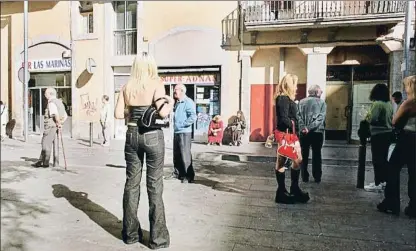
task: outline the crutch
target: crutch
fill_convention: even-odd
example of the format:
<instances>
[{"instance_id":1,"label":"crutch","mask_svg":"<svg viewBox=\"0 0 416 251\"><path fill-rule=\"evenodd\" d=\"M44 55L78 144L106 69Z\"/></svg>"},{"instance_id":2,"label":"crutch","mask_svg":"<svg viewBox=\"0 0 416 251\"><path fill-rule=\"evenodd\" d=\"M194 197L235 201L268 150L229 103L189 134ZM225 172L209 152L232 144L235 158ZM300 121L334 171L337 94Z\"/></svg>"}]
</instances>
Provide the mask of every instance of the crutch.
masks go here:
<instances>
[{"instance_id":1,"label":"crutch","mask_svg":"<svg viewBox=\"0 0 416 251\"><path fill-rule=\"evenodd\" d=\"M65 166L65 170L67 170L67 163L65 154L64 145L62 134L62 130L60 129L59 128L59 132L61 139L62 150L64 159Z\"/></svg>"}]
</instances>

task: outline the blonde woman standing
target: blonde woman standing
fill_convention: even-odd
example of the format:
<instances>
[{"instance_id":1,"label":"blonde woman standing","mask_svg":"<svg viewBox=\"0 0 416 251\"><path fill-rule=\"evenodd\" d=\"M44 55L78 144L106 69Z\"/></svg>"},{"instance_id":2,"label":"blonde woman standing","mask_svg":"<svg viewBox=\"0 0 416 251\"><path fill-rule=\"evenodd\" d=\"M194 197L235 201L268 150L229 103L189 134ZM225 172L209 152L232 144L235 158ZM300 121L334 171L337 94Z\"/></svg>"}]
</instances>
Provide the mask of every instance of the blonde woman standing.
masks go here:
<instances>
[{"instance_id":1,"label":"blonde woman standing","mask_svg":"<svg viewBox=\"0 0 416 251\"><path fill-rule=\"evenodd\" d=\"M160 109L159 114L162 118L168 116L173 107L174 101L168 96L166 96L164 86L158 76L156 63L153 59L145 54L136 57L132 66L130 78L128 82L122 89L117 102L115 110L115 118L120 119L125 118L125 106L128 110L128 129L126 133L125 151L126 169L126 180L123 198L123 228L122 233L123 241L127 244L131 244L142 241L143 235L142 230L137 215L140 193L140 186L144 157L146 154L146 164L147 168L146 175L147 190L149 202L150 238L149 247L152 249L165 248L169 246L170 242L169 232L166 225L164 204L162 196L163 190L163 170L165 151L164 135L161 129L151 129L144 127L138 126L138 121L149 106L153 105Z\"/></svg>"},{"instance_id":2,"label":"blonde woman standing","mask_svg":"<svg viewBox=\"0 0 416 251\"><path fill-rule=\"evenodd\" d=\"M298 202L305 203L309 200L309 194L301 190L299 186L300 164L289 159L278 155L277 158L275 172L278 185L275 200L276 203L291 204ZM292 126L292 122L298 129L297 108L296 102L294 102L296 94L298 79L297 75L287 74L278 85L274 94L277 123L277 131L293 133ZM286 190L285 183L285 167L289 167L291 170L291 182L290 193Z\"/></svg>"},{"instance_id":3,"label":"blonde woman standing","mask_svg":"<svg viewBox=\"0 0 416 251\"><path fill-rule=\"evenodd\" d=\"M403 81L407 95L407 99L401 104L393 118L393 125L399 132L397 143L389 160L389 166L387 170L387 180L385 190L384 192L385 198L377 207L379 211L396 214L400 214L400 173L403 166L407 164L408 178L408 192L409 202L407 207L405 208L404 213L411 218L416 218L416 159L415 155L416 147L416 75L407 77Z\"/></svg>"}]
</instances>

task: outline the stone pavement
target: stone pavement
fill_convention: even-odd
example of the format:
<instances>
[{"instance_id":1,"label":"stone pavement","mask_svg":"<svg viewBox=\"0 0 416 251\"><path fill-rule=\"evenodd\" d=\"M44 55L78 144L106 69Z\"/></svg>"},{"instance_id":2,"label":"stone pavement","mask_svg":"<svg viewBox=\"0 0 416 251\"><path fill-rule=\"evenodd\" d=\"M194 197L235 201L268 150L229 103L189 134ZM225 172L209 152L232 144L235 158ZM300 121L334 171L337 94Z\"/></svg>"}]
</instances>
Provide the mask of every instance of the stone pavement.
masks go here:
<instances>
[{"instance_id":1,"label":"stone pavement","mask_svg":"<svg viewBox=\"0 0 416 251\"><path fill-rule=\"evenodd\" d=\"M325 165L322 184L312 183L300 185L311 194L311 201L305 205L278 205L273 202L276 185L273 173L274 164L266 161L255 161L235 159L226 160L209 158L196 158L197 183L184 185L177 181L165 181L164 197L167 221L171 237L171 247L165 250L232 251L312 250L415 250L415 221L402 216L396 217L376 212L375 207L383 194L369 193L355 188L356 166ZM38 139L32 139L29 143L7 141L1 144L1 250L43 251L54 250L148 250L144 245L136 244L127 246L120 239L122 211L122 197L125 175L122 142L113 142L113 146L109 148L83 146L84 142L65 139L69 170L65 172L63 168L35 169L30 166L31 160L39 156ZM147 211L148 207L144 178L142 184L142 193L139 216L144 230L149 230ZM221 150L195 144L194 150L199 147L212 155L257 156L251 152L240 147L240 153ZM402 181L403 209L407 200L406 191L407 177L404 171ZM165 173L171 172L171 150L167 147ZM373 177L371 168L366 169L366 180L371 181Z\"/></svg>"}]
</instances>

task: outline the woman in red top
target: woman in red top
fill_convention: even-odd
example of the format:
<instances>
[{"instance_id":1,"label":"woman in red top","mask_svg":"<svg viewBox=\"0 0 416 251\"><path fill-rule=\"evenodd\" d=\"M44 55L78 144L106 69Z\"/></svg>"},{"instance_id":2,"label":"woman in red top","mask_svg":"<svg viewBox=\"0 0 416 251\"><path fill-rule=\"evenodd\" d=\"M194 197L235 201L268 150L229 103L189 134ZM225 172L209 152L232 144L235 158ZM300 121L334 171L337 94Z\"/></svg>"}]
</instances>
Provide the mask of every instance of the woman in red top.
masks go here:
<instances>
[{"instance_id":1,"label":"woman in red top","mask_svg":"<svg viewBox=\"0 0 416 251\"><path fill-rule=\"evenodd\" d=\"M208 133L208 145L216 144L220 145L222 144L224 125L223 127L223 122L221 119L220 115L216 115L211 121L209 126Z\"/></svg>"}]
</instances>

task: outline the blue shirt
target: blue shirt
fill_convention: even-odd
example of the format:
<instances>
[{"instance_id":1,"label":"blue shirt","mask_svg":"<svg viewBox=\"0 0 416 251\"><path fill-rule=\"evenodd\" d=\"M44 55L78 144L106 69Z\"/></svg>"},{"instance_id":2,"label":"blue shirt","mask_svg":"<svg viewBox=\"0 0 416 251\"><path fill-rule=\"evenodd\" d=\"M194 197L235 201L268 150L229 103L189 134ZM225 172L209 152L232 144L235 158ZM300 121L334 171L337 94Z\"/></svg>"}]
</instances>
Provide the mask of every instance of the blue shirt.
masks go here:
<instances>
[{"instance_id":1,"label":"blue shirt","mask_svg":"<svg viewBox=\"0 0 416 251\"><path fill-rule=\"evenodd\" d=\"M196 121L197 116L196 115L196 107L194 102L189 97L185 96L182 100L178 100L175 105L174 110L174 133L191 133L192 131L192 126Z\"/></svg>"}]
</instances>

